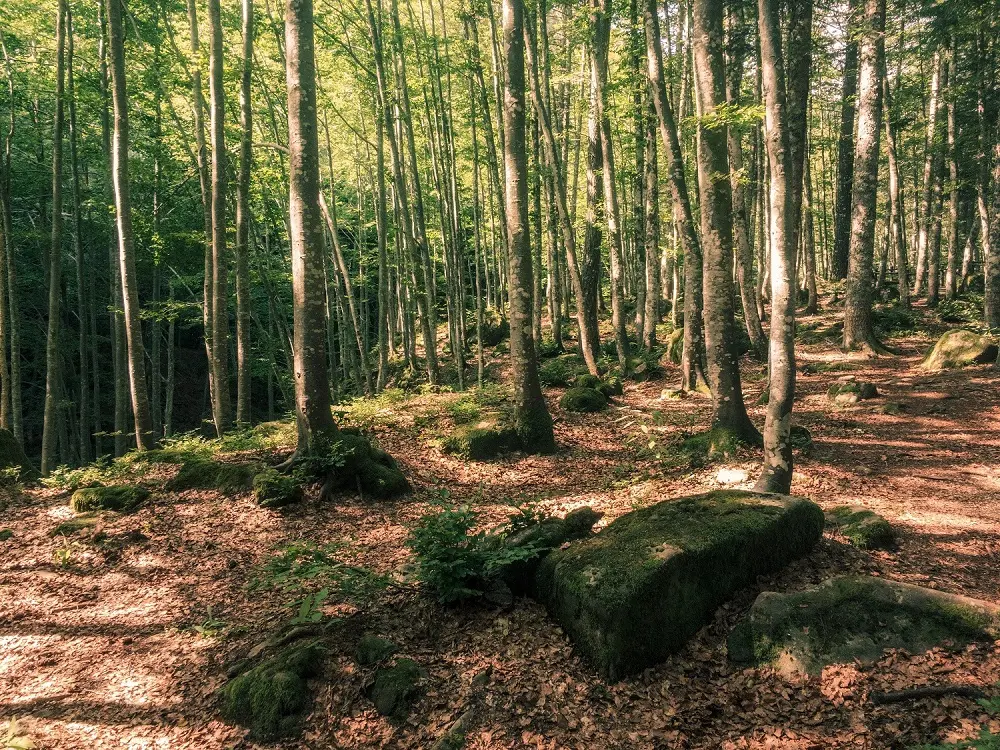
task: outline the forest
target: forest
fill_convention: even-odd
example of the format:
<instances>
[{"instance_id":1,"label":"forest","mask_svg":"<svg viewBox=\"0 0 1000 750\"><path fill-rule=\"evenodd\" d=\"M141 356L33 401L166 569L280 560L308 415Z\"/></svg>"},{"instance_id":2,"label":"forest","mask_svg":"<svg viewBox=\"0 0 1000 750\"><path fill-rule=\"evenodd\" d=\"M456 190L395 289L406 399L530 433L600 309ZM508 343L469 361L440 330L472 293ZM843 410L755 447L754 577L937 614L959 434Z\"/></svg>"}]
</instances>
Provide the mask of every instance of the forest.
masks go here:
<instances>
[{"instance_id":1,"label":"forest","mask_svg":"<svg viewBox=\"0 0 1000 750\"><path fill-rule=\"evenodd\" d=\"M0 735L4 750L39 748L509 748L985 750L1000 748L1000 2L991 0L464 0L0 0Z\"/></svg>"}]
</instances>

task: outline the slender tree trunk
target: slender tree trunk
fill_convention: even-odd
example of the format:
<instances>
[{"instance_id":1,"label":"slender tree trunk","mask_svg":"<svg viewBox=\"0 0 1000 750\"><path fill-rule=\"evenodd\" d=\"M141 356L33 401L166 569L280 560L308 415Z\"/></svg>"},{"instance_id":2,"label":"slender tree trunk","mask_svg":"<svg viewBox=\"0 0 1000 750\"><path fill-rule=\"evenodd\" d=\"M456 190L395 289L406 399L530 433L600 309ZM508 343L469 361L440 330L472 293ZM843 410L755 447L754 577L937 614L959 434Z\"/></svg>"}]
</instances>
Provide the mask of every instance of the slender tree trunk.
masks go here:
<instances>
[{"instance_id":1,"label":"slender tree trunk","mask_svg":"<svg viewBox=\"0 0 1000 750\"><path fill-rule=\"evenodd\" d=\"M121 8L117 2L108 2L108 10L112 92L114 111L114 122L112 152L112 167L119 245L119 259L130 387L137 449L143 452L156 444L150 411L145 368L145 356L140 318L129 186L129 135L128 102L126 90L124 36L122 25Z\"/></svg>"},{"instance_id":2,"label":"slender tree trunk","mask_svg":"<svg viewBox=\"0 0 1000 750\"><path fill-rule=\"evenodd\" d=\"M249 235L250 213L249 199L252 164L252 108L251 91L254 41L254 13L253 0L242 0L242 28L243 42L241 66L240 109L240 159L237 183L235 256L236 266L236 309L237 392L236 423L243 425L251 423L251 392L250 351L251 299L249 262Z\"/></svg>"},{"instance_id":3,"label":"slender tree trunk","mask_svg":"<svg viewBox=\"0 0 1000 750\"><path fill-rule=\"evenodd\" d=\"M884 40L885 0L863 0L863 18L860 24L860 57L857 136L856 141L850 259L845 305L843 345L846 350L861 348L873 354L885 350L876 339L872 321L875 220L878 178L879 139L882 126L882 89L879 72L884 64Z\"/></svg>"},{"instance_id":4,"label":"slender tree trunk","mask_svg":"<svg viewBox=\"0 0 1000 750\"><path fill-rule=\"evenodd\" d=\"M945 297L950 300L955 298L957 291L957 279L959 256L960 235L959 208L960 198L957 156L957 143L956 102L958 82L956 66L957 56L953 47L950 54L950 73L952 85L947 104L947 151L948 173L948 247L945 277Z\"/></svg>"},{"instance_id":5,"label":"slender tree trunk","mask_svg":"<svg viewBox=\"0 0 1000 750\"><path fill-rule=\"evenodd\" d=\"M937 176L937 127L940 104L940 93L942 88L943 60L940 50L936 50L934 54L933 72L931 84L926 136L922 190L920 202L921 220L918 227L918 236L915 275L912 292L913 296L919 297L924 290L927 270L930 235L933 229L933 210L935 199L934 187Z\"/></svg>"},{"instance_id":6,"label":"slender tree trunk","mask_svg":"<svg viewBox=\"0 0 1000 750\"><path fill-rule=\"evenodd\" d=\"M46 371L41 460L41 474L46 477L55 467L57 458L58 435L60 428L60 329L61 313L60 306L62 258L62 146L64 123L65 50L67 8L65 0L60 0L57 7L56 38L56 71L55 108L53 131L52 164L51 241L48 257L49 262L48 319L46 351Z\"/></svg>"},{"instance_id":7,"label":"slender tree trunk","mask_svg":"<svg viewBox=\"0 0 1000 750\"><path fill-rule=\"evenodd\" d=\"M808 296L806 307L804 311L804 315L815 315L818 309L818 300L814 214L811 178L811 159L807 149L805 156L803 176L803 243L805 263L806 287Z\"/></svg>"},{"instance_id":8,"label":"slender tree trunk","mask_svg":"<svg viewBox=\"0 0 1000 750\"><path fill-rule=\"evenodd\" d=\"M735 326L733 310L733 277L732 202L726 129L705 127L705 121L716 116L719 106L725 102L725 69L723 55L723 0L694 0L692 4L694 36L694 54L700 117L698 137L698 176L701 198L701 227L704 268L703 288L707 375L713 398L713 427L732 431L740 440L758 443L760 436L748 417L743 400L735 341Z\"/></svg>"},{"instance_id":9,"label":"slender tree trunk","mask_svg":"<svg viewBox=\"0 0 1000 750\"><path fill-rule=\"evenodd\" d=\"M893 122L891 100L887 72L883 66L882 75L882 84L885 112L885 130L888 160L888 176L890 203L891 207L889 220L892 226L891 235L895 251L895 262L897 274L897 287L899 294L899 305L905 309L910 309L910 297L908 273L908 258L905 228L905 207L902 181L898 162L895 127Z\"/></svg>"},{"instance_id":10,"label":"slender tree trunk","mask_svg":"<svg viewBox=\"0 0 1000 750\"><path fill-rule=\"evenodd\" d=\"M0 152L0 429L12 430L12 417L13 385L12 380L13 360L19 357L19 353L12 346L13 315L8 300L8 268L13 265L12 247L9 238L10 228L7 219L9 208L9 169L10 141L13 136L15 103L13 96L13 81L12 76L8 79L11 117L10 129ZM9 63L2 34L0 34L0 47L4 54L5 63Z\"/></svg>"},{"instance_id":11,"label":"slender tree trunk","mask_svg":"<svg viewBox=\"0 0 1000 750\"><path fill-rule=\"evenodd\" d=\"M848 273L852 215L852 190L854 170L855 146L854 138L856 130L855 125L856 97L858 81L858 48L856 15L863 0L849 0L842 97L841 119L838 146L837 173L834 225L834 241L832 263L832 275L835 280L845 279Z\"/></svg>"},{"instance_id":12,"label":"slender tree trunk","mask_svg":"<svg viewBox=\"0 0 1000 750\"><path fill-rule=\"evenodd\" d=\"M24 444L21 392L21 349L20 344L21 316L12 232L11 206L11 153L16 124L15 87L12 62L1 32L0 45L4 56L9 104L9 123L2 157L2 169L0 173L0 223L4 229L5 275L0 278L0 286L7 285L4 312L9 313L10 381L10 401L9 426L18 442Z\"/></svg>"},{"instance_id":13,"label":"slender tree trunk","mask_svg":"<svg viewBox=\"0 0 1000 750\"><path fill-rule=\"evenodd\" d=\"M660 267L660 251L659 247L660 233L658 164L658 148L655 129L655 113L652 109L652 102L649 98L645 121L647 128L644 143L646 152L644 160L645 184L643 193L644 201L645 282L646 290L642 337L642 345L650 352L656 345L656 327L660 320L661 301Z\"/></svg>"},{"instance_id":14,"label":"slender tree trunk","mask_svg":"<svg viewBox=\"0 0 1000 750\"><path fill-rule=\"evenodd\" d=\"M550 453L555 447L551 418L548 412L539 382L535 344L532 335L532 263L528 229L528 176L526 151L525 104L525 44L523 0L503 0L503 42L506 71L503 114L504 126L505 199L509 248L509 300L516 429L524 449L530 453Z\"/></svg>"}]
</instances>

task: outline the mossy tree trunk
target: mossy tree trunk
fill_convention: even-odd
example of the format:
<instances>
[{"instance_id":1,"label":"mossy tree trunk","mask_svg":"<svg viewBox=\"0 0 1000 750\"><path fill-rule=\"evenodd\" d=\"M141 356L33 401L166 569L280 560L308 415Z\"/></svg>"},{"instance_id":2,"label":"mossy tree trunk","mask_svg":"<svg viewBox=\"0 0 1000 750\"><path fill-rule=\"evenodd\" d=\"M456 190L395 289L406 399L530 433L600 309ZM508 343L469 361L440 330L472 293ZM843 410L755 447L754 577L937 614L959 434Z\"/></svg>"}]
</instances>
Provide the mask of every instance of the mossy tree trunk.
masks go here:
<instances>
[{"instance_id":1,"label":"mossy tree trunk","mask_svg":"<svg viewBox=\"0 0 1000 750\"><path fill-rule=\"evenodd\" d=\"M552 423L542 393L537 370L537 359L532 331L533 288L532 263L528 222L528 179L525 116L525 44L523 0L503 0L503 45L506 70L503 117L504 123L505 202L508 240L510 345L516 413L516 428L525 451L544 453L554 450Z\"/></svg>"},{"instance_id":2,"label":"mossy tree trunk","mask_svg":"<svg viewBox=\"0 0 1000 750\"><path fill-rule=\"evenodd\" d=\"M723 0L696 0L693 4L694 56L700 107L697 166L701 200L701 232L704 257L703 291L707 374L713 400L713 426L733 431L743 441L758 442L760 436L748 417L743 399L735 342L732 269L733 265L732 202L726 127L707 127L707 122L717 115L719 105L725 103L725 79L723 49Z\"/></svg>"}]
</instances>

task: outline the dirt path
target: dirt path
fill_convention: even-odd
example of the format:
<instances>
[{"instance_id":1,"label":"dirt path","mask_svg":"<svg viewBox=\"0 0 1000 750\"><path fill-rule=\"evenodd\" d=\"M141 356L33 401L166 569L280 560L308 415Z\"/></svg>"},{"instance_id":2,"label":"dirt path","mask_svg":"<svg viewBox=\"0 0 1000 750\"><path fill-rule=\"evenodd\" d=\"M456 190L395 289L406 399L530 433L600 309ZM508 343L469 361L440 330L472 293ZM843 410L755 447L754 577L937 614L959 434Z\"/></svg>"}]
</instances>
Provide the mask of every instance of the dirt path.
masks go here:
<instances>
[{"instance_id":1,"label":"dirt path","mask_svg":"<svg viewBox=\"0 0 1000 750\"><path fill-rule=\"evenodd\" d=\"M660 393L675 377L628 386L617 407L593 417L559 413L555 390L549 400L557 419L558 455L470 465L444 455L431 442L434 425L419 427L405 414L397 427L379 436L419 489L415 497L378 506L347 497L339 506L319 505L314 497L285 515L255 507L246 497L222 497L212 491L157 495L141 512L107 522L103 546L49 536L70 515L64 494L38 489L0 505L0 527L14 529L13 539L0 543L0 722L16 716L21 731L45 748L250 748L242 732L217 720L212 699L228 661L289 616L280 597L248 591L245 584L276 543L298 539L348 540L361 563L388 572L406 565L406 531L440 489L476 503L490 523L504 519L512 499L534 498L554 513L589 504L613 517L638 505L720 486L720 475L748 487L758 467L753 453L699 470L667 471L650 455L685 431L705 425L706 399L660 400ZM284 746L306 748L426 748L463 712L475 677L489 675L478 699L468 748L897 748L970 733L986 718L973 702L959 698L932 699L876 709L866 702L867 691L963 681L988 686L1000 680L1000 651L981 647L911 656L894 652L872 667L829 667L821 678L789 681L768 670L736 670L727 663L723 646L729 628L752 601L757 590L741 593L685 650L659 667L612 686L597 681L537 604L521 601L512 609L443 610L411 591L395 594L366 616L363 627L392 638L428 671L427 692L401 727L380 719L359 692L367 675L351 664L349 642L332 654L303 738ZM826 506L862 504L887 516L901 532L901 547L893 553L863 554L828 535L813 554L759 586L779 590L799 588L846 571L864 571L996 601L1000 595L1000 371L986 366L934 375L915 369L925 338L894 341L904 355L801 376L795 418L812 431L816 449L796 466L794 491ZM835 407L824 397L829 384L847 374L875 383L881 396L853 407ZM809 370L845 358L827 346L803 346L799 362ZM753 404L762 387L762 368L745 370L747 402Z\"/></svg>"}]
</instances>

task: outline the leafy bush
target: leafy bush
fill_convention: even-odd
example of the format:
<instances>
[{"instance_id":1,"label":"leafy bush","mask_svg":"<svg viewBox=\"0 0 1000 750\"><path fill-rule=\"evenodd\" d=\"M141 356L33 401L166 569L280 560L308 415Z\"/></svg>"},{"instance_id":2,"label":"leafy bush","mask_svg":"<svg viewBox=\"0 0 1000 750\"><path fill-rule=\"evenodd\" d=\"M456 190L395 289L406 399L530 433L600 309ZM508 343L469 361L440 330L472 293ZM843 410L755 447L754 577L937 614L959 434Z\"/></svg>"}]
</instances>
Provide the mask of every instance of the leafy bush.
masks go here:
<instances>
[{"instance_id":1,"label":"leafy bush","mask_svg":"<svg viewBox=\"0 0 1000 750\"><path fill-rule=\"evenodd\" d=\"M481 409L475 398L467 395L449 404L446 408L451 417L456 424L466 424L474 421L478 419L481 413Z\"/></svg>"},{"instance_id":2,"label":"leafy bush","mask_svg":"<svg viewBox=\"0 0 1000 750\"><path fill-rule=\"evenodd\" d=\"M876 333L881 337L889 337L896 333L913 331L917 327L918 317L911 311L897 306L883 307L872 310L873 322Z\"/></svg>"},{"instance_id":3,"label":"leafy bush","mask_svg":"<svg viewBox=\"0 0 1000 750\"><path fill-rule=\"evenodd\" d=\"M474 532L480 516L467 505L455 506L442 504L439 511L424 515L413 529L406 543L417 557L417 579L431 590L441 603L454 603L482 595L488 585L506 565L534 557L538 550L533 546L511 547L491 543L495 538L482 531Z\"/></svg>"}]
</instances>

